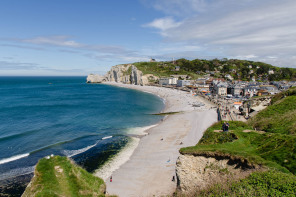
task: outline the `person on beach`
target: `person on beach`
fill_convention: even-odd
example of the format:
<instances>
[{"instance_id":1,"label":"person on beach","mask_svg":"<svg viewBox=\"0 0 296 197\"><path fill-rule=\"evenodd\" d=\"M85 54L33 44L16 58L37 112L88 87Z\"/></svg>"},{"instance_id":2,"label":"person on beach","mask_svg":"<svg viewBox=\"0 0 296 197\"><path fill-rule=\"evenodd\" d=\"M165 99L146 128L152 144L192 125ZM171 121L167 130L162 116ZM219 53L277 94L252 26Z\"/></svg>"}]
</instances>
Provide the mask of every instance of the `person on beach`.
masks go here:
<instances>
[{"instance_id":1,"label":"person on beach","mask_svg":"<svg viewBox=\"0 0 296 197\"><path fill-rule=\"evenodd\" d=\"M110 178L110 182L112 182L112 175Z\"/></svg>"}]
</instances>

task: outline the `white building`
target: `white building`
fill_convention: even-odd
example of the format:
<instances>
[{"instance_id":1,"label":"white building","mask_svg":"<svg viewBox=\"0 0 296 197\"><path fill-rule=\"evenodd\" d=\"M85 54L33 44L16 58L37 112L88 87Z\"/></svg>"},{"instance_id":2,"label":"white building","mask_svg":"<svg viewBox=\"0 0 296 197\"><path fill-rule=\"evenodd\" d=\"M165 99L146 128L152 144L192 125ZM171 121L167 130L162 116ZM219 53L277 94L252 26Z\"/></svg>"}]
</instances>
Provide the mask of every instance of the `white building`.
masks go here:
<instances>
[{"instance_id":1,"label":"white building","mask_svg":"<svg viewBox=\"0 0 296 197\"><path fill-rule=\"evenodd\" d=\"M178 88L179 87L183 87L189 85L191 85L191 80L178 80L177 83Z\"/></svg>"},{"instance_id":2,"label":"white building","mask_svg":"<svg viewBox=\"0 0 296 197\"><path fill-rule=\"evenodd\" d=\"M274 74L274 71L273 70L269 70L268 73L268 74L272 75L270 74Z\"/></svg>"},{"instance_id":3,"label":"white building","mask_svg":"<svg viewBox=\"0 0 296 197\"><path fill-rule=\"evenodd\" d=\"M177 80L179 79L175 78L171 77L172 78L160 78L159 81L159 85L176 85L177 84Z\"/></svg>"}]
</instances>

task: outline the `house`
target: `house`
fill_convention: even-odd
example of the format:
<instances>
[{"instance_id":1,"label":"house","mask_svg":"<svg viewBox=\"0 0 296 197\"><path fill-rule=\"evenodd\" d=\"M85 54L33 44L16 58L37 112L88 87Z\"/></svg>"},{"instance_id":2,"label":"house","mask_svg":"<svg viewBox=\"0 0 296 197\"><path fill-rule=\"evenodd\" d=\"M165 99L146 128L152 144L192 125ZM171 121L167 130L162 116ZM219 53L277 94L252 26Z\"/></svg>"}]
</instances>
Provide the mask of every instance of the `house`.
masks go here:
<instances>
[{"instance_id":1,"label":"house","mask_svg":"<svg viewBox=\"0 0 296 197\"><path fill-rule=\"evenodd\" d=\"M248 68L252 69L252 65L249 65Z\"/></svg>"},{"instance_id":2,"label":"house","mask_svg":"<svg viewBox=\"0 0 296 197\"><path fill-rule=\"evenodd\" d=\"M273 95L279 93L279 91L277 87L273 85L260 85L260 89L262 90L266 90L269 94Z\"/></svg>"},{"instance_id":3,"label":"house","mask_svg":"<svg viewBox=\"0 0 296 197\"><path fill-rule=\"evenodd\" d=\"M160 78L159 81L159 85L176 85L177 83L177 78L169 77L171 78Z\"/></svg>"},{"instance_id":4,"label":"house","mask_svg":"<svg viewBox=\"0 0 296 197\"><path fill-rule=\"evenodd\" d=\"M264 96L269 95L268 91L266 90L261 89L261 91L260 89L257 93L257 96Z\"/></svg>"},{"instance_id":5,"label":"house","mask_svg":"<svg viewBox=\"0 0 296 197\"><path fill-rule=\"evenodd\" d=\"M156 60L152 58L151 57L150 62L156 62Z\"/></svg>"},{"instance_id":6,"label":"house","mask_svg":"<svg viewBox=\"0 0 296 197\"><path fill-rule=\"evenodd\" d=\"M210 86L208 85L197 84L196 86L200 92L209 92L210 90Z\"/></svg>"},{"instance_id":7,"label":"house","mask_svg":"<svg viewBox=\"0 0 296 197\"><path fill-rule=\"evenodd\" d=\"M182 87L191 85L191 80L177 80L177 85L178 87Z\"/></svg>"},{"instance_id":8,"label":"house","mask_svg":"<svg viewBox=\"0 0 296 197\"><path fill-rule=\"evenodd\" d=\"M221 96L226 96L227 94L227 90L228 84L225 82L218 81L214 80L213 83L213 93Z\"/></svg>"},{"instance_id":9,"label":"house","mask_svg":"<svg viewBox=\"0 0 296 197\"><path fill-rule=\"evenodd\" d=\"M274 74L274 71L273 70L269 70L268 73L269 75Z\"/></svg>"},{"instance_id":10,"label":"house","mask_svg":"<svg viewBox=\"0 0 296 197\"><path fill-rule=\"evenodd\" d=\"M238 84L233 84L235 85L230 86L230 91L233 96L239 96L243 95L243 87L242 86Z\"/></svg>"},{"instance_id":11,"label":"house","mask_svg":"<svg viewBox=\"0 0 296 197\"><path fill-rule=\"evenodd\" d=\"M259 86L250 84L244 88L243 89L243 96L249 97L249 98L254 96L257 95L258 90L260 89Z\"/></svg>"}]
</instances>

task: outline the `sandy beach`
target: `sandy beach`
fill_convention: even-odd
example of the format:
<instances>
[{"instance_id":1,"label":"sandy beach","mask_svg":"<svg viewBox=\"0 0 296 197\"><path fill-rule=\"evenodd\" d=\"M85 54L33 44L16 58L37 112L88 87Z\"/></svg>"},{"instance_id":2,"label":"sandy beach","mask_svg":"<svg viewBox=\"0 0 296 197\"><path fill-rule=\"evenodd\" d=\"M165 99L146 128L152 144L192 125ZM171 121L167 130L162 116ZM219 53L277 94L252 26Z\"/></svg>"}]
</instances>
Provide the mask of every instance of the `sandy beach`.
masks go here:
<instances>
[{"instance_id":1,"label":"sandy beach","mask_svg":"<svg viewBox=\"0 0 296 197\"><path fill-rule=\"evenodd\" d=\"M202 136L203 132L212 124L217 121L216 109L212 109L213 105L190 93L178 90L160 87L148 86L140 86L115 83L106 83L108 84L148 92L159 96L165 100L165 108L163 112L183 112L177 114L168 116L156 126L145 131L147 134L139 140L138 144L134 151L130 153L129 159L117 169L112 172L112 182L109 181L109 177L105 178L107 186L107 193L117 195L120 197L138 197L159 196L170 195L176 190L176 181L172 181L173 176L175 176L175 167L176 161L179 155L179 149L182 147L192 146L196 144ZM205 104L204 106L196 107L201 101Z\"/></svg>"}]
</instances>

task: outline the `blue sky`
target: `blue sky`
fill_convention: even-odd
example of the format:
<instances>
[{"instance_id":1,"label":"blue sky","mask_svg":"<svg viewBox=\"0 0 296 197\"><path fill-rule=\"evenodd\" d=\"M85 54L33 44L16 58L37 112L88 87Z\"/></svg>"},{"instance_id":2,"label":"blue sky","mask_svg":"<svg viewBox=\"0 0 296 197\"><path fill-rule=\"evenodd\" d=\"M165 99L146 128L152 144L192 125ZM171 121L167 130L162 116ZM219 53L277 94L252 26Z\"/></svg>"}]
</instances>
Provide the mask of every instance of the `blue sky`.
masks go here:
<instances>
[{"instance_id":1,"label":"blue sky","mask_svg":"<svg viewBox=\"0 0 296 197\"><path fill-rule=\"evenodd\" d=\"M104 74L112 65L142 61L148 61L151 57L160 61L181 58L193 59L198 58L233 58L267 62L277 66L296 67L296 0L290 0L184 0L48 0L0 0L0 75L86 75L90 73Z\"/></svg>"}]
</instances>

